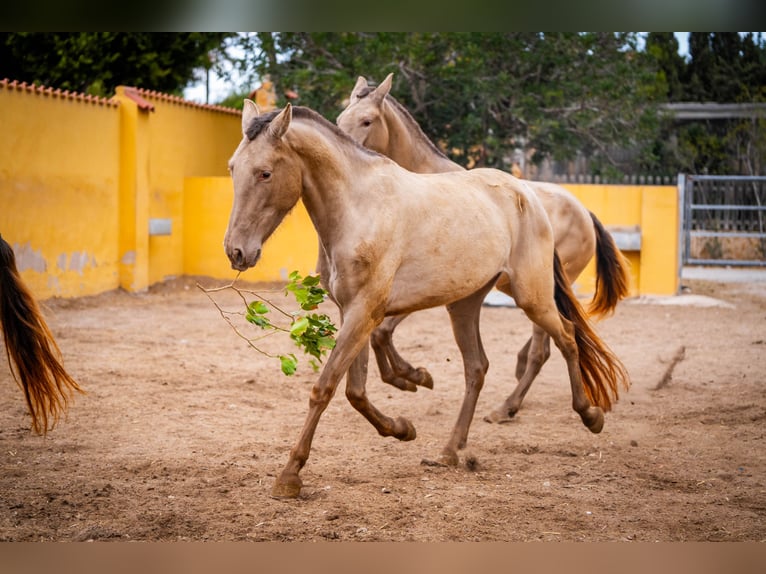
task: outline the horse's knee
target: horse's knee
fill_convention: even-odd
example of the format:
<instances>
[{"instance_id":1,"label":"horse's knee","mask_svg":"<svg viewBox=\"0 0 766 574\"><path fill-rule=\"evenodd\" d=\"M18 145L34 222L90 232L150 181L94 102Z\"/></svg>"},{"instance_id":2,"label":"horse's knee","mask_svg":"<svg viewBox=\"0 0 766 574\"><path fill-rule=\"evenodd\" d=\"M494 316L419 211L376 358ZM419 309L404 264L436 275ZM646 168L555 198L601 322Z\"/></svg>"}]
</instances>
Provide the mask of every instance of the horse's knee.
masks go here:
<instances>
[{"instance_id":1,"label":"horse's knee","mask_svg":"<svg viewBox=\"0 0 766 574\"><path fill-rule=\"evenodd\" d=\"M323 386L318 383L313 386L310 394L309 403L311 407L320 406L324 408L328 405L334 393L334 389L329 388L328 386Z\"/></svg>"},{"instance_id":2,"label":"horse's knee","mask_svg":"<svg viewBox=\"0 0 766 574\"><path fill-rule=\"evenodd\" d=\"M345 394L347 399L352 406L358 410L367 400L365 390L347 385L345 390Z\"/></svg>"},{"instance_id":3,"label":"horse's knee","mask_svg":"<svg viewBox=\"0 0 766 574\"><path fill-rule=\"evenodd\" d=\"M465 374L466 384L479 390L482 389L486 373L488 369L488 362L486 367L482 364L477 364L476 366L470 367L465 369Z\"/></svg>"}]
</instances>

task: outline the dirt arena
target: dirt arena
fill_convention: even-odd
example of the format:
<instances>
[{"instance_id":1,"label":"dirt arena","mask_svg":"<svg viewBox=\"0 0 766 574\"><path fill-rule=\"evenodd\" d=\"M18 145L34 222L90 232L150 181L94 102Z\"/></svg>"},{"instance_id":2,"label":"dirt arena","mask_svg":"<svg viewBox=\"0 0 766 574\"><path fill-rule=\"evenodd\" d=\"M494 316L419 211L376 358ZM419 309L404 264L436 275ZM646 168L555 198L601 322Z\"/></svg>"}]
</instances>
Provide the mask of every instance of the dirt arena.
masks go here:
<instances>
[{"instance_id":1,"label":"dirt arena","mask_svg":"<svg viewBox=\"0 0 766 574\"><path fill-rule=\"evenodd\" d=\"M530 334L530 324L517 308L484 307L481 331L491 364L460 468L421 464L437 456L456 418L463 391L462 367L444 308L416 313L401 325L394 338L403 355L432 372L436 387L407 394L381 383L372 365L368 390L373 401L385 414L408 416L419 432L415 441L403 443L379 436L338 391L320 422L309 461L302 473L304 487L300 499L275 501L269 494L303 423L314 375L303 359L295 377L282 376L276 360L261 357L236 336L190 277L168 282L141 296L114 292L84 299L46 301L46 314L65 357L65 366L89 393L76 398L68 417L44 438L31 434L23 398L3 360L0 366L0 541L330 541L765 541L766 530L766 282L719 283L700 279L683 280L688 292L672 300L629 300L596 329L623 361L632 377L632 387L608 415L602 434L590 434L573 411L563 360L555 349L513 423L492 426L481 419L512 390L516 353ZM286 337L270 337L263 346L281 353L295 350Z\"/></svg>"}]
</instances>

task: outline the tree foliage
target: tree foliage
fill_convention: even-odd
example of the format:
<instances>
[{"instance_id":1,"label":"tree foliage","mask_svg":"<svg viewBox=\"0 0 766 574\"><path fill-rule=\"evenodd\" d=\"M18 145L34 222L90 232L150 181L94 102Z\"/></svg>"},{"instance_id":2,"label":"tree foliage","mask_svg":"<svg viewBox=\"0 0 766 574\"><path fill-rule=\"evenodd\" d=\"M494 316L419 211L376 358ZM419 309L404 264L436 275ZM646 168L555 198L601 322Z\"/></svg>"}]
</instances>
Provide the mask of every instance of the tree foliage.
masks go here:
<instances>
[{"instance_id":1,"label":"tree foliage","mask_svg":"<svg viewBox=\"0 0 766 574\"><path fill-rule=\"evenodd\" d=\"M508 33L259 33L256 40L260 50L247 50L258 73L273 78L279 95L289 88L300 94L299 103L313 108L332 120L339 114L358 74L379 82L388 72L395 72L392 94L406 105L425 132L462 165L483 165L509 168L514 150L518 148L534 152L534 158L570 158L580 152L592 157L594 165L617 170L620 166L613 149L640 146L651 138L656 127L655 105L663 89L658 87L654 60L637 48L638 35L633 33Z\"/></svg>"},{"instance_id":2,"label":"tree foliage","mask_svg":"<svg viewBox=\"0 0 766 574\"><path fill-rule=\"evenodd\" d=\"M217 33L126 33L122 32L66 33L13 32L0 34L0 78L7 78L102 96L110 96L117 85L129 85L178 95L194 76L195 68L210 67L209 53L219 48L227 34Z\"/></svg>"},{"instance_id":3,"label":"tree foliage","mask_svg":"<svg viewBox=\"0 0 766 574\"><path fill-rule=\"evenodd\" d=\"M658 73L667 85L666 100L673 102L766 103L766 43L761 35L729 32L712 33L692 32L689 36L689 57L687 61L677 55L677 44L671 33L650 33L647 38L647 51L658 62ZM759 175L766 172L766 116L746 118L697 120L692 122L676 122L669 118L663 125L653 148L654 162L657 169L666 172L678 171L695 173Z\"/></svg>"},{"instance_id":4,"label":"tree foliage","mask_svg":"<svg viewBox=\"0 0 766 574\"><path fill-rule=\"evenodd\" d=\"M280 106L288 89L299 94L297 103L311 107L332 121L338 116L359 74L377 82L394 72L392 94L410 110L423 129L451 158L465 166L493 166L507 169L520 150L534 161L588 158L590 174L703 172L712 173L764 173L764 118L677 123L662 115L658 105L665 102L766 102L766 43L760 34L690 32L688 58L680 57L674 33L544 33L522 32L492 33L328 33L266 32L243 34L217 33L13 33L0 33L0 76L108 97L120 83L179 95L200 69L218 71L239 78L240 93L233 94L225 103L241 105L242 99L268 75L274 83Z\"/></svg>"}]
</instances>

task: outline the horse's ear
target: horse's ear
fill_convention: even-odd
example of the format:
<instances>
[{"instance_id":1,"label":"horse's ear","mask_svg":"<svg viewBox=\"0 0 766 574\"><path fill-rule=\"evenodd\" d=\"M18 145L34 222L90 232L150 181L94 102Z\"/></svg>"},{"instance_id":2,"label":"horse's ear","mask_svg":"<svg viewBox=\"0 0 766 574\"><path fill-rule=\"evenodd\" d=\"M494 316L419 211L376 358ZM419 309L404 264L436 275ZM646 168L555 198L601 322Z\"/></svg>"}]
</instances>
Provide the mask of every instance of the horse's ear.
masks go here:
<instances>
[{"instance_id":1,"label":"horse's ear","mask_svg":"<svg viewBox=\"0 0 766 574\"><path fill-rule=\"evenodd\" d=\"M379 103L383 101L390 91L392 84L393 73L389 73L383 81L379 84L371 95L375 102Z\"/></svg>"},{"instance_id":2,"label":"horse's ear","mask_svg":"<svg viewBox=\"0 0 766 574\"><path fill-rule=\"evenodd\" d=\"M290 103L287 103L284 109L270 122L269 129L269 134L276 139L281 139L284 135L289 127L292 117L292 107Z\"/></svg>"},{"instance_id":3,"label":"horse's ear","mask_svg":"<svg viewBox=\"0 0 766 574\"><path fill-rule=\"evenodd\" d=\"M260 114L259 108L253 101L249 99L245 99L244 102L242 116L242 129L243 135L246 135L246 131L252 122L252 120Z\"/></svg>"},{"instance_id":4,"label":"horse's ear","mask_svg":"<svg viewBox=\"0 0 766 574\"><path fill-rule=\"evenodd\" d=\"M359 76L353 89L350 98L353 102L354 97L363 89L365 89L368 85L367 79L363 76Z\"/></svg>"}]
</instances>

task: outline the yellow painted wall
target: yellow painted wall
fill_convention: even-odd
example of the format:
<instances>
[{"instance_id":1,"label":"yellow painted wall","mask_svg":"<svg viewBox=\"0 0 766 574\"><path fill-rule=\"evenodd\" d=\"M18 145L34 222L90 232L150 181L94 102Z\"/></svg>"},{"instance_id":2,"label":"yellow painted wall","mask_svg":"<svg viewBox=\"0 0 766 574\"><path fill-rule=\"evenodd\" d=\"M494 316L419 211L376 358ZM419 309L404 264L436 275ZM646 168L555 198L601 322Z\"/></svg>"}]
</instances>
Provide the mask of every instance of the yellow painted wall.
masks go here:
<instances>
[{"instance_id":1,"label":"yellow painted wall","mask_svg":"<svg viewBox=\"0 0 766 574\"><path fill-rule=\"evenodd\" d=\"M145 280L149 285L184 274L184 241L185 225L183 217L184 203L184 178L198 176L226 176L228 160L241 139L241 116L237 111L218 108L194 106L180 98L139 90L137 94L154 107L154 111L138 111L138 117L147 119L143 135L146 147L145 157L140 157L136 168L146 179L147 193L146 218L171 219L171 235L149 235L147 247L148 267ZM126 106L136 106L135 102L127 96L124 89L118 89L117 98Z\"/></svg>"},{"instance_id":2,"label":"yellow painted wall","mask_svg":"<svg viewBox=\"0 0 766 574\"><path fill-rule=\"evenodd\" d=\"M234 279L237 272L232 269L223 248L223 241L233 200L233 185L230 177L213 177L209 178L188 178L185 183L183 220L185 225L184 258L183 266L186 274L207 276L224 279ZM318 253L318 243L315 231L303 205L300 201L263 247L261 260L256 267L243 273L240 278L249 281L275 281L286 280L290 272L297 269L301 274L314 273Z\"/></svg>"},{"instance_id":3,"label":"yellow painted wall","mask_svg":"<svg viewBox=\"0 0 766 574\"><path fill-rule=\"evenodd\" d=\"M677 187L673 186L642 186L562 184L596 215L605 226L633 227L638 226L641 232L641 250L624 252L631 265L631 294L672 295L677 294L680 287L678 242L679 222ZM592 260L575 283L577 294L591 295L595 287L595 264Z\"/></svg>"},{"instance_id":4,"label":"yellow painted wall","mask_svg":"<svg viewBox=\"0 0 766 574\"><path fill-rule=\"evenodd\" d=\"M39 299L57 296L67 297L94 294L115 288L119 285L118 244L119 117L117 106L104 101L24 87L3 82L0 88L0 232L13 248L22 278Z\"/></svg>"}]
</instances>

